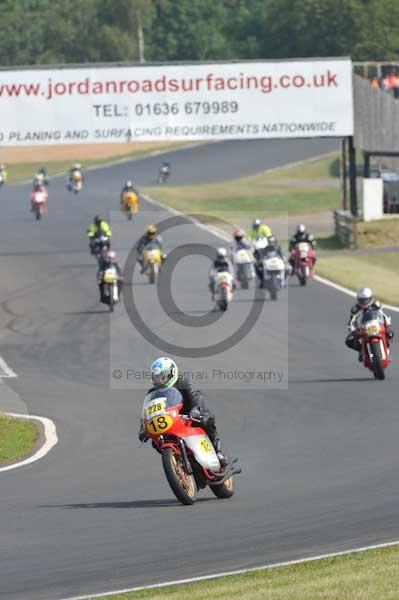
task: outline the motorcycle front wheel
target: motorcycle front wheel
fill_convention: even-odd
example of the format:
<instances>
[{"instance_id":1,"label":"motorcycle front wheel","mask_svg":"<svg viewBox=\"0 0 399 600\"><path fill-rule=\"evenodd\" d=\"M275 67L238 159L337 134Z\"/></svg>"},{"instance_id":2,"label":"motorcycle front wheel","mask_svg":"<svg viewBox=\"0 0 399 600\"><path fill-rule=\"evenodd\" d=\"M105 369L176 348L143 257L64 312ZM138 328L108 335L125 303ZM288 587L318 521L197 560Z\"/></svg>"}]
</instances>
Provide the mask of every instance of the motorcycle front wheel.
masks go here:
<instances>
[{"instance_id":1,"label":"motorcycle front wheel","mask_svg":"<svg viewBox=\"0 0 399 600\"><path fill-rule=\"evenodd\" d=\"M193 475L186 472L183 459L173 448L166 448L162 453L162 462L164 471L169 484L176 498L184 505L191 505L195 503L197 491L196 483Z\"/></svg>"},{"instance_id":2,"label":"motorcycle front wheel","mask_svg":"<svg viewBox=\"0 0 399 600\"><path fill-rule=\"evenodd\" d=\"M277 277L276 273L272 272L271 276L270 289L270 296L273 301L277 300Z\"/></svg>"},{"instance_id":3,"label":"motorcycle front wheel","mask_svg":"<svg viewBox=\"0 0 399 600\"><path fill-rule=\"evenodd\" d=\"M380 344L377 342L372 342L370 345L373 357L372 361L374 377L379 380L385 380L385 373L384 369L382 365L382 358Z\"/></svg>"}]
</instances>

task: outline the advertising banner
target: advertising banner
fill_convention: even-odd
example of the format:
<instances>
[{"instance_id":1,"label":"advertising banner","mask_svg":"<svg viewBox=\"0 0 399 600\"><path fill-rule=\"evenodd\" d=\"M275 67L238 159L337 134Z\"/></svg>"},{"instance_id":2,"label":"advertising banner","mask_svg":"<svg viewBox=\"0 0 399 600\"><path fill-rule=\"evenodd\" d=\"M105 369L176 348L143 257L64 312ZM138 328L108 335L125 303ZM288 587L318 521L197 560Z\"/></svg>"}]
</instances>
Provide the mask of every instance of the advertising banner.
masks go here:
<instances>
[{"instance_id":1,"label":"advertising banner","mask_svg":"<svg viewBox=\"0 0 399 600\"><path fill-rule=\"evenodd\" d=\"M67 68L0 71L0 146L6 146L134 141L199 140L319 137L339 137L353 134L352 63L345 58L296 61L188 64Z\"/></svg>"}]
</instances>

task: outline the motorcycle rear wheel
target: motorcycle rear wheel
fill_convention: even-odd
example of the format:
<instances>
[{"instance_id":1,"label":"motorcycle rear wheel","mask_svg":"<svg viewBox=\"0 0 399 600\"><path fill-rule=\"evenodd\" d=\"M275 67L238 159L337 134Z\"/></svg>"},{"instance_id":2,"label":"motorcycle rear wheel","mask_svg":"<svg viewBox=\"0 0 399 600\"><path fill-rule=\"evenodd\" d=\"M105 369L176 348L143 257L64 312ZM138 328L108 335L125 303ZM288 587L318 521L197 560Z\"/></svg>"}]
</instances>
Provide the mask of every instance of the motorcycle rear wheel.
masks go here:
<instances>
[{"instance_id":1,"label":"motorcycle rear wheel","mask_svg":"<svg viewBox=\"0 0 399 600\"><path fill-rule=\"evenodd\" d=\"M165 474L169 484L176 498L184 505L190 505L194 504L196 500L197 488L194 476L186 473L183 460L181 456L175 452L173 448L166 448L162 453L162 462Z\"/></svg>"},{"instance_id":2,"label":"motorcycle rear wheel","mask_svg":"<svg viewBox=\"0 0 399 600\"><path fill-rule=\"evenodd\" d=\"M385 372L382 366L382 358L380 344L377 342L373 342L370 344L373 357L372 363L373 365L373 372L375 379L381 380L385 380Z\"/></svg>"},{"instance_id":3,"label":"motorcycle rear wheel","mask_svg":"<svg viewBox=\"0 0 399 600\"><path fill-rule=\"evenodd\" d=\"M214 495L218 498L224 499L232 497L234 493L234 481L233 476L228 479L221 485L213 485L215 486L209 485L209 486Z\"/></svg>"}]
</instances>

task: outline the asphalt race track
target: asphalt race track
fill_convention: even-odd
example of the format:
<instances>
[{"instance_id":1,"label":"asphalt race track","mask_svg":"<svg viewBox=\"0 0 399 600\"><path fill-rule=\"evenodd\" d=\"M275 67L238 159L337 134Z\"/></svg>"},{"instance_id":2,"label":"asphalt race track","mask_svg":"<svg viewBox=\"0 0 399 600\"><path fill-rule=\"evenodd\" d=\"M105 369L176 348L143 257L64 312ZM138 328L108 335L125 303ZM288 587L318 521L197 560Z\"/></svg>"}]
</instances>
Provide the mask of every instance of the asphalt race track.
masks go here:
<instances>
[{"instance_id":1,"label":"asphalt race track","mask_svg":"<svg viewBox=\"0 0 399 600\"><path fill-rule=\"evenodd\" d=\"M230 501L216 500L209 491L201 492L196 506L184 508L176 501L165 480L158 455L147 445L141 448L136 436L146 382L127 382L126 369L146 369L159 352L129 322L122 303L109 321L107 307L98 303L94 258L88 254L85 230L94 214L117 209L120 186L129 177L139 185L154 181L161 158L154 157L87 173L87 185L79 196L68 194L61 178L50 181L49 214L36 224L28 210L28 185L1 188L0 306L1 354L19 378L0 383L0 408L41 415L54 419L60 442L45 458L29 466L0 474L0 599L53 600L265 564L399 539L399 429L397 349L385 382L375 382L343 343L351 298L313 281L303 290L294 280L276 303L261 302L258 322L239 344L214 358L178 359L184 368L211 371L263 369L283 373L282 383L247 384L241 381L207 381L205 388L227 450L240 458L243 473L237 479L236 494ZM332 150L336 141L208 144L171 154L174 183L220 180L298 159ZM184 346L202 346L234 330L253 306L253 291L238 291L229 310L217 323L204 329L179 326L161 311L156 289L135 272L134 277L137 307L146 323L163 338ZM199 256L179 261L172 279L172 292L179 310L195 317L212 309L207 286L208 262ZM123 261L146 224L168 217L162 209L144 204L136 222L128 224L120 214L113 216L114 246ZM166 251L184 244L222 245L220 239L193 225L164 232ZM120 369L124 377L111 381L114 369ZM398 317L393 315L394 330L398 332Z\"/></svg>"}]
</instances>

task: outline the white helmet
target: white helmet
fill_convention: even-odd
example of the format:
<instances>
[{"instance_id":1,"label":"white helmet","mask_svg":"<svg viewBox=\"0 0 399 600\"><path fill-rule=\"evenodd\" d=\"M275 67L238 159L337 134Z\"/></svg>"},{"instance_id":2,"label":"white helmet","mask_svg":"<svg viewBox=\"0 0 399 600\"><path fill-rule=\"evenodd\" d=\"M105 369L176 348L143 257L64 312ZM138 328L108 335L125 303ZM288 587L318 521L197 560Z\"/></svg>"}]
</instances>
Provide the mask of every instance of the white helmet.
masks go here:
<instances>
[{"instance_id":1,"label":"white helmet","mask_svg":"<svg viewBox=\"0 0 399 600\"><path fill-rule=\"evenodd\" d=\"M255 229L259 228L261 224L261 220L258 218L256 218L253 220L252 227Z\"/></svg>"},{"instance_id":2,"label":"white helmet","mask_svg":"<svg viewBox=\"0 0 399 600\"><path fill-rule=\"evenodd\" d=\"M218 248L216 254L217 254L217 258L227 258L227 250L224 248Z\"/></svg>"},{"instance_id":3,"label":"white helmet","mask_svg":"<svg viewBox=\"0 0 399 600\"><path fill-rule=\"evenodd\" d=\"M125 187L133 187L132 181L131 180L127 180L129 181L126 181Z\"/></svg>"},{"instance_id":4,"label":"white helmet","mask_svg":"<svg viewBox=\"0 0 399 600\"><path fill-rule=\"evenodd\" d=\"M304 234L306 231L306 226L303 224L299 224L297 227L297 233Z\"/></svg>"},{"instance_id":5,"label":"white helmet","mask_svg":"<svg viewBox=\"0 0 399 600\"><path fill-rule=\"evenodd\" d=\"M359 305L363 308L368 308L373 301L373 293L371 289L367 287L363 287L358 290L357 295L357 300Z\"/></svg>"}]
</instances>

